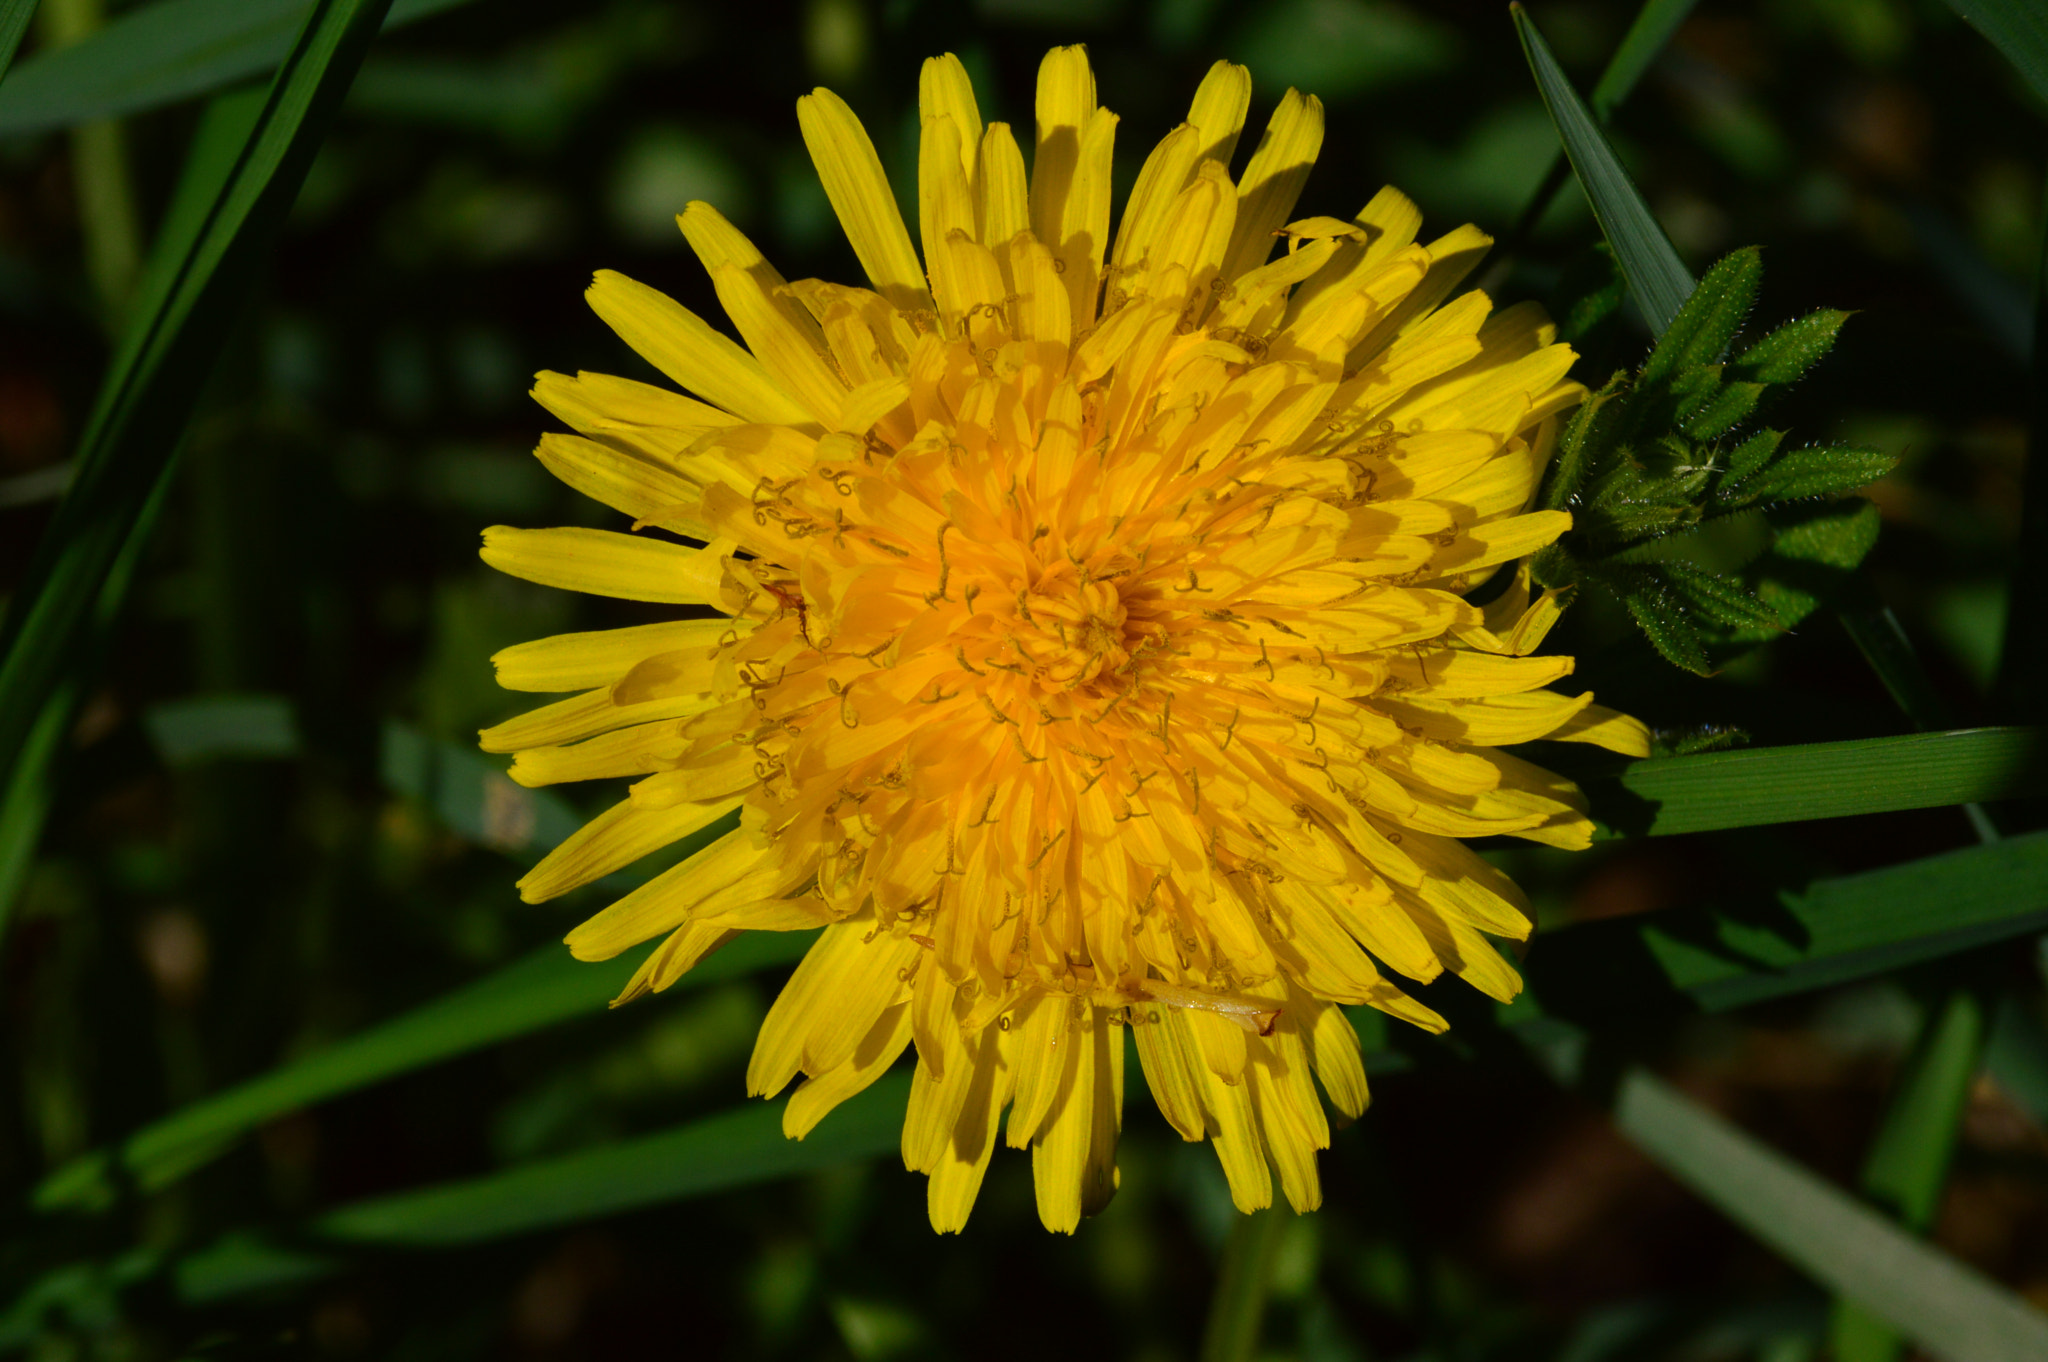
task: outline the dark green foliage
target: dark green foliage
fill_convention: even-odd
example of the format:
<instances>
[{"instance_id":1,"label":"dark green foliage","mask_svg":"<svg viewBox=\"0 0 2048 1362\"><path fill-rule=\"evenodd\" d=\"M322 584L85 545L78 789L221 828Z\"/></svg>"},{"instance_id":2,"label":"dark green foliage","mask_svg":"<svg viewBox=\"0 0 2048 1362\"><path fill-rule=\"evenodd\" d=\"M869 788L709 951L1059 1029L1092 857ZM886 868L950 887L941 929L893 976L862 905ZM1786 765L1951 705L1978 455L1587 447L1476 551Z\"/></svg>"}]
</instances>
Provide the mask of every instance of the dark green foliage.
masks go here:
<instances>
[{"instance_id":1,"label":"dark green foliage","mask_svg":"<svg viewBox=\"0 0 2048 1362\"><path fill-rule=\"evenodd\" d=\"M1553 588L1582 583L1616 597L1659 653L1676 667L1706 675L1729 651L1770 637L1798 623L1870 549L1876 524L1861 503L1846 507L1838 501L1891 471L1895 454L1840 445L1786 447L1784 431L1768 427L1743 432L1759 411L1827 354L1848 313L1825 309L1781 326L1730 357L1739 332L1755 304L1762 275L1761 252L1753 247L1733 252L1710 269L1636 373L1616 373L1575 413L1561 436L1558 456L1538 504L1573 511L1574 528L1534 561L1537 579Z\"/></svg>"}]
</instances>

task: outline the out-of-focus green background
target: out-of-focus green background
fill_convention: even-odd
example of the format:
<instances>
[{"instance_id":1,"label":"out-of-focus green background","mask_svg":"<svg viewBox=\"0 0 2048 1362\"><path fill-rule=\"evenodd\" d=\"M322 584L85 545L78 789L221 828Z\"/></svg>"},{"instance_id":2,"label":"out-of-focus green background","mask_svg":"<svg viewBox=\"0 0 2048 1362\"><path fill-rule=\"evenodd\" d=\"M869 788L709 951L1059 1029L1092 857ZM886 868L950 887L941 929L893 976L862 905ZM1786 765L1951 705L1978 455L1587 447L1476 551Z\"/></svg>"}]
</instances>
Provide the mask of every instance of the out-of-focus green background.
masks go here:
<instances>
[{"instance_id":1,"label":"out-of-focus green background","mask_svg":"<svg viewBox=\"0 0 2048 1362\"><path fill-rule=\"evenodd\" d=\"M1053 0L761 2L475 0L388 35L375 47L305 185L274 267L215 376L113 654L70 737L45 838L0 952L0 1279L17 1286L55 1263L127 1243L181 1245L375 1194L521 1164L733 1106L773 973L582 1019L285 1117L197 1177L127 1202L111 1223L30 1224L18 1196L44 1172L179 1105L418 1004L557 938L599 899L522 906L512 888L521 860L450 824L392 774L390 729L456 746L523 706L492 683L488 654L520 639L653 617L498 577L475 558L482 525L619 524L553 481L528 452L550 419L524 396L537 368L651 375L581 304L593 268L622 269L715 318L716 300L672 221L691 198L716 203L791 277L859 278L797 136L794 99L821 83L849 99L909 196L921 59L958 52L992 117L1029 127L1034 69L1048 45L1086 41L1118 129L1120 189L1219 56L1251 66L1256 126L1288 85L1321 95L1330 131L1299 212L1347 217L1385 181L1407 190L1439 230L1467 220L1505 235L1557 147L1504 7L1493 0ZM1824 304L1858 311L1835 354L1776 418L1799 441L1837 439L1897 451L1901 469L1871 491L1885 518L1873 572L1961 718L1981 718L1997 654L2023 455L2028 282L2039 234L2044 121L1999 54L1934 0L1703 0L1613 124L1650 203L1695 271L1736 245L1763 243L1768 275L1753 332ZM362 1253L341 1276L198 1308L148 1285L49 1313L35 1358L1193 1357L1234 1213L1214 1162L1136 1100L1126 1110L1119 1198L1070 1240L1038 1229L1026 1157L1000 1150L967 1234L941 1240L925 1224L923 1184L887 1158L458 1251ZM1826 1306L1817 1289L1661 1174L1592 1108L1517 1065L1396 1036L1369 1114L1325 1155L1326 1209L1284 1226L1264 1353L1306 1359L1807 1358ZM197 117L195 103L130 117L118 133L0 139L0 590L17 581L47 519L127 293ZM1851 1184L1921 1004L1908 984L1884 980L1681 1026L1656 1041L1665 1074L1811 1167ZM1955 809L1557 852L1502 851L1552 926L1678 906L1967 845L1970 826ZM1682 677L1595 604L1553 637L1582 658L1577 680L1663 729L1730 724L1769 744L1896 733L1905 725L1826 613L1711 679ZM1943 1246L2048 1306L2048 1134L2008 1095L1979 1083L1935 1234ZM1597 273L1593 220L1570 185L1490 290L1565 308ZM1572 76L1589 87L1635 11L1621 2L1537 0L1531 10ZM1583 339L1588 381L1641 359L1648 334L1624 313ZM2023 997L2040 996L2030 945L1996 964ZM617 792L569 790L588 809Z\"/></svg>"}]
</instances>

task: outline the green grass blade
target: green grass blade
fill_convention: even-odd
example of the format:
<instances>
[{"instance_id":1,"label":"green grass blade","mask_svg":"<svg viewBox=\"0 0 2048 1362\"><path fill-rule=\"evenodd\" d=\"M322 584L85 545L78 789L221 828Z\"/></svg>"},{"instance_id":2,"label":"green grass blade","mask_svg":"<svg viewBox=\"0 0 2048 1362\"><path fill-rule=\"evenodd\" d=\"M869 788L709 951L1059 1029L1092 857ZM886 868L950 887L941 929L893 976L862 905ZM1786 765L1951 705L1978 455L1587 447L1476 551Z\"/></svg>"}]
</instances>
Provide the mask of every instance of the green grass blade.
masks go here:
<instances>
[{"instance_id":1,"label":"green grass blade","mask_svg":"<svg viewBox=\"0 0 2048 1362\"><path fill-rule=\"evenodd\" d=\"M1995 690L2001 713L2025 720L2048 719L2048 632L2032 611L2048 587L2048 217L2044 221L2036 269L2030 363L2031 407L2022 485L2019 535L2010 579L2000 661ZM2048 26L2048 15L2039 15L2036 21ZM2048 192L2044 192L2044 213L2048 213Z\"/></svg>"},{"instance_id":2,"label":"green grass blade","mask_svg":"<svg viewBox=\"0 0 2048 1362\"><path fill-rule=\"evenodd\" d=\"M1614 110L1627 99L1636 85L1696 5L1697 0L1646 0L1593 89L1589 102L1592 112L1599 121L1606 122Z\"/></svg>"},{"instance_id":3,"label":"green grass blade","mask_svg":"<svg viewBox=\"0 0 2048 1362\"><path fill-rule=\"evenodd\" d=\"M11 65L36 11L39 0L0 0L0 78L4 78Z\"/></svg>"},{"instance_id":4,"label":"green grass blade","mask_svg":"<svg viewBox=\"0 0 2048 1362\"><path fill-rule=\"evenodd\" d=\"M1692 291L1694 282L1627 173L1526 12L1518 4L1510 7L1536 82L1574 170L1652 333L1661 336Z\"/></svg>"},{"instance_id":5,"label":"green grass blade","mask_svg":"<svg viewBox=\"0 0 2048 1362\"><path fill-rule=\"evenodd\" d=\"M274 70L286 56L312 7L311 0L159 0L124 13L84 43L33 57L0 90L0 134L34 133L96 119L133 114L226 87ZM465 3L469 0L393 0L384 28L395 28Z\"/></svg>"},{"instance_id":6,"label":"green grass blade","mask_svg":"<svg viewBox=\"0 0 2048 1362\"><path fill-rule=\"evenodd\" d=\"M1903 1070L1861 1176L1861 1191L1909 1231L1923 1237L1932 1225L1957 1141L1958 1128L1984 1047L1986 1016L1985 1001L1970 989L1956 989L1930 1015ZM1892 1325L1860 1303L1838 1299L1830 1321L1831 1352L1836 1362L1894 1362L1904 1343Z\"/></svg>"},{"instance_id":7,"label":"green grass blade","mask_svg":"<svg viewBox=\"0 0 2048 1362\"><path fill-rule=\"evenodd\" d=\"M1627 835L1667 835L1859 815L2048 794L2048 747L2039 728L1983 728L1643 760L1630 764L1616 778L1583 782L1598 817L1616 832Z\"/></svg>"},{"instance_id":8,"label":"green grass blade","mask_svg":"<svg viewBox=\"0 0 2048 1362\"><path fill-rule=\"evenodd\" d=\"M1591 101L1593 113L1603 124L1625 100L1698 0L1646 0L1596 84ZM1568 174L1569 166L1561 150L1553 155L1551 164L1504 239L1503 254L1516 254L1544 215Z\"/></svg>"},{"instance_id":9,"label":"green grass blade","mask_svg":"<svg viewBox=\"0 0 2048 1362\"><path fill-rule=\"evenodd\" d=\"M1945 1362L2034 1362L2048 1355L2048 1316L1952 1257L1917 1240L1879 1214L1752 1138L1642 1069L1625 1075L1614 1103L1616 1125L1647 1154L1691 1190L1818 1281L1867 1308Z\"/></svg>"},{"instance_id":10,"label":"green grass blade","mask_svg":"<svg viewBox=\"0 0 2048 1362\"><path fill-rule=\"evenodd\" d=\"M1639 919L1618 919L1569 928L1540 936L1525 965L1530 994L1542 1012L1594 1025L1632 1024L1644 1016L1677 1009L1724 1010L1863 978L2048 929L2048 832L2037 832L1854 875L1818 881L1801 890L1709 907L1668 910Z\"/></svg>"},{"instance_id":11,"label":"green grass blade","mask_svg":"<svg viewBox=\"0 0 2048 1362\"><path fill-rule=\"evenodd\" d=\"M308 1229L315 1237L358 1244L445 1246L485 1241L756 1183L887 1152L898 1146L910 1083L908 1070L887 1076L834 1112L806 1140L789 1140L781 1132L781 1104L757 1102L662 1133L578 1153L463 1182L393 1195L340 1208L317 1218Z\"/></svg>"},{"instance_id":12,"label":"green grass blade","mask_svg":"<svg viewBox=\"0 0 2048 1362\"><path fill-rule=\"evenodd\" d=\"M79 646L118 560L135 535L219 352L330 121L390 0L321 0L259 107L252 127L204 211L173 212L130 330L113 363L81 442L75 479L39 544L0 634L0 769L12 771Z\"/></svg>"},{"instance_id":13,"label":"green grass blade","mask_svg":"<svg viewBox=\"0 0 2048 1362\"><path fill-rule=\"evenodd\" d=\"M246 1232L233 1233L167 1266L155 1252L141 1250L109 1266L75 1263L47 1273L0 1315L0 1349L20 1347L31 1339L43 1310L73 1282L95 1276L108 1291L133 1287L164 1272L181 1301L197 1306L317 1280L344 1268L346 1248L438 1248L475 1244L748 1186L888 1153L898 1146L911 1074L890 1073L840 1106L801 1142L783 1137L780 1103L753 1103L656 1133L469 1179L344 1205L299 1228L292 1247Z\"/></svg>"},{"instance_id":14,"label":"green grass blade","mask_svg":"<svg viewBox=\"0 0 2048 1362\"><path fill-rule=\"evenodd\" d=\"M605 1010L650 948L641 948L599 965L576 961L560 946L549 946L490 976L431 1003L186 1108L135 1133L113 1149L85 1156L55 1171L36 1188L31 1202L40 1211L105 1209L124 1181L148 1190L167 1184L220 1153L227 1145L271 1118L515 1037ZM750 933L709 957L674 986L685 990L798 960L815 933Z\"/></svg>"},{"instance_id":15,"label":"green grass blade","mask_svg":"<svg viewBox=\"0 0 2048 1362\"><path fill-rule=\"evenodd\" d=\"M1948 0L1950 7L1995 46L2018 71L2041 100L2048 101L2048 11L2035 0Z\"/></svg>"}]
</instances>

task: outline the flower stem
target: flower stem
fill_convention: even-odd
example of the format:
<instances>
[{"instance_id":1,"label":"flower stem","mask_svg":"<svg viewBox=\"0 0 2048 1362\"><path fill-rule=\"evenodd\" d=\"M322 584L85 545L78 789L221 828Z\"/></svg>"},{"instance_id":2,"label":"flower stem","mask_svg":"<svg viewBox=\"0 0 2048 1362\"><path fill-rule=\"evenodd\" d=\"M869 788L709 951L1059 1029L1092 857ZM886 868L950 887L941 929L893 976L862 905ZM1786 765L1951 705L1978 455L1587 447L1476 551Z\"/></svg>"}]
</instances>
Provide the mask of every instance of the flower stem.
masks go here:
<instances>
[{"instance_id":1,"label":"flower stem","mask_svg":"<svg viewBox=\"0 0 2048 1362\"><path fill-rule=\"evenodd\" d=\"M1277 1252L1292 1214L1283 1206L1277 1205L1237 1219L1226 1247L1200 1353L1201 1362L1248 1362L1256 1355Z\"/></svg>"}]
</instances>

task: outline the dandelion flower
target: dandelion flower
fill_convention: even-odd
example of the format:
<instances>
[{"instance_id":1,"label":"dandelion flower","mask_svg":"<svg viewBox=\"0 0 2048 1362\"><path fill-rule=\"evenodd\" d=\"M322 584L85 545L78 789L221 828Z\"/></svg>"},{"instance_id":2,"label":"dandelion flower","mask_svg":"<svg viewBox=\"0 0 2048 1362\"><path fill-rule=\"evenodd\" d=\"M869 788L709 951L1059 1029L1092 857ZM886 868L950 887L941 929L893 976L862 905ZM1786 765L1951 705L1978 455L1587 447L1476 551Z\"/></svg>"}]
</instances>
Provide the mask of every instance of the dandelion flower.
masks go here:
<instances>
[{"instance_id":1,"label":"dandelion flower","mask_svg":"<svg viewBox=\"0 0 2048 1362\"><path fill-rule=\"evenodd\" d=\"M1229 171L1251 92L1245 68L1219 62L1144 167L1111 234L1112 113L1099 106L1084 49L1069 46L1041 64L1031 174L1010 126L983 122L957 59L927 61L920 86L919 255L862 125L828 90L799 101L801 132L871 287L785 280L712 206L691 202L679 220L743 346L645 284L600 272L588 301L625 341L692 396L614 376L540 374L534 396L580 434L543 436L537 455L559 478L663 535L578 528L487 530L485 562L555 588L705 609L667 622L543 639L498 654L499 681L513 690L577 692L483 734L524 785L632 776L626 798L569 838L520 882L531 902L574 890L737 812L734 829L595 915L566 938L577 958L599 961L661 936L619 1001L665 988L735 933L823 928L763 1022L746 1081L765 1097L803 1076L783 1115L796 1139L916 1046L902 1149L941 1232L964 1226L998 1137L1030 1151L1040 1218L1064 1232L1112 1196L1129 1033L1158 1108L1184 1139L1212 1141L1239 1207L1316 1206L1329 1105L1355 1118L1369 1097L1348 1005L1365 1005L1433 1031L1445 1022L1390 981L1453 974L1505 1001L1520 981L1489 938L1525 938L1529 911L1513 884L1458 839L1502 833L1574 848L1591 832L1572 785L1496 748L1547 737L1644 752L1640 723L1543 687L1570 672L1570 658L1530 656L1561 607L1519 576L1483 609L1463 593L1559 536L1569 516L1529 509L1558 416L1584 395L1541 311L1455 290L1490 243L1471 226L1421 245L1415 205L1386 188L1350 220L1289 218L1322 138L1321 104L1289 90L1236 181Z\"/></svg>"}]
</instances>

